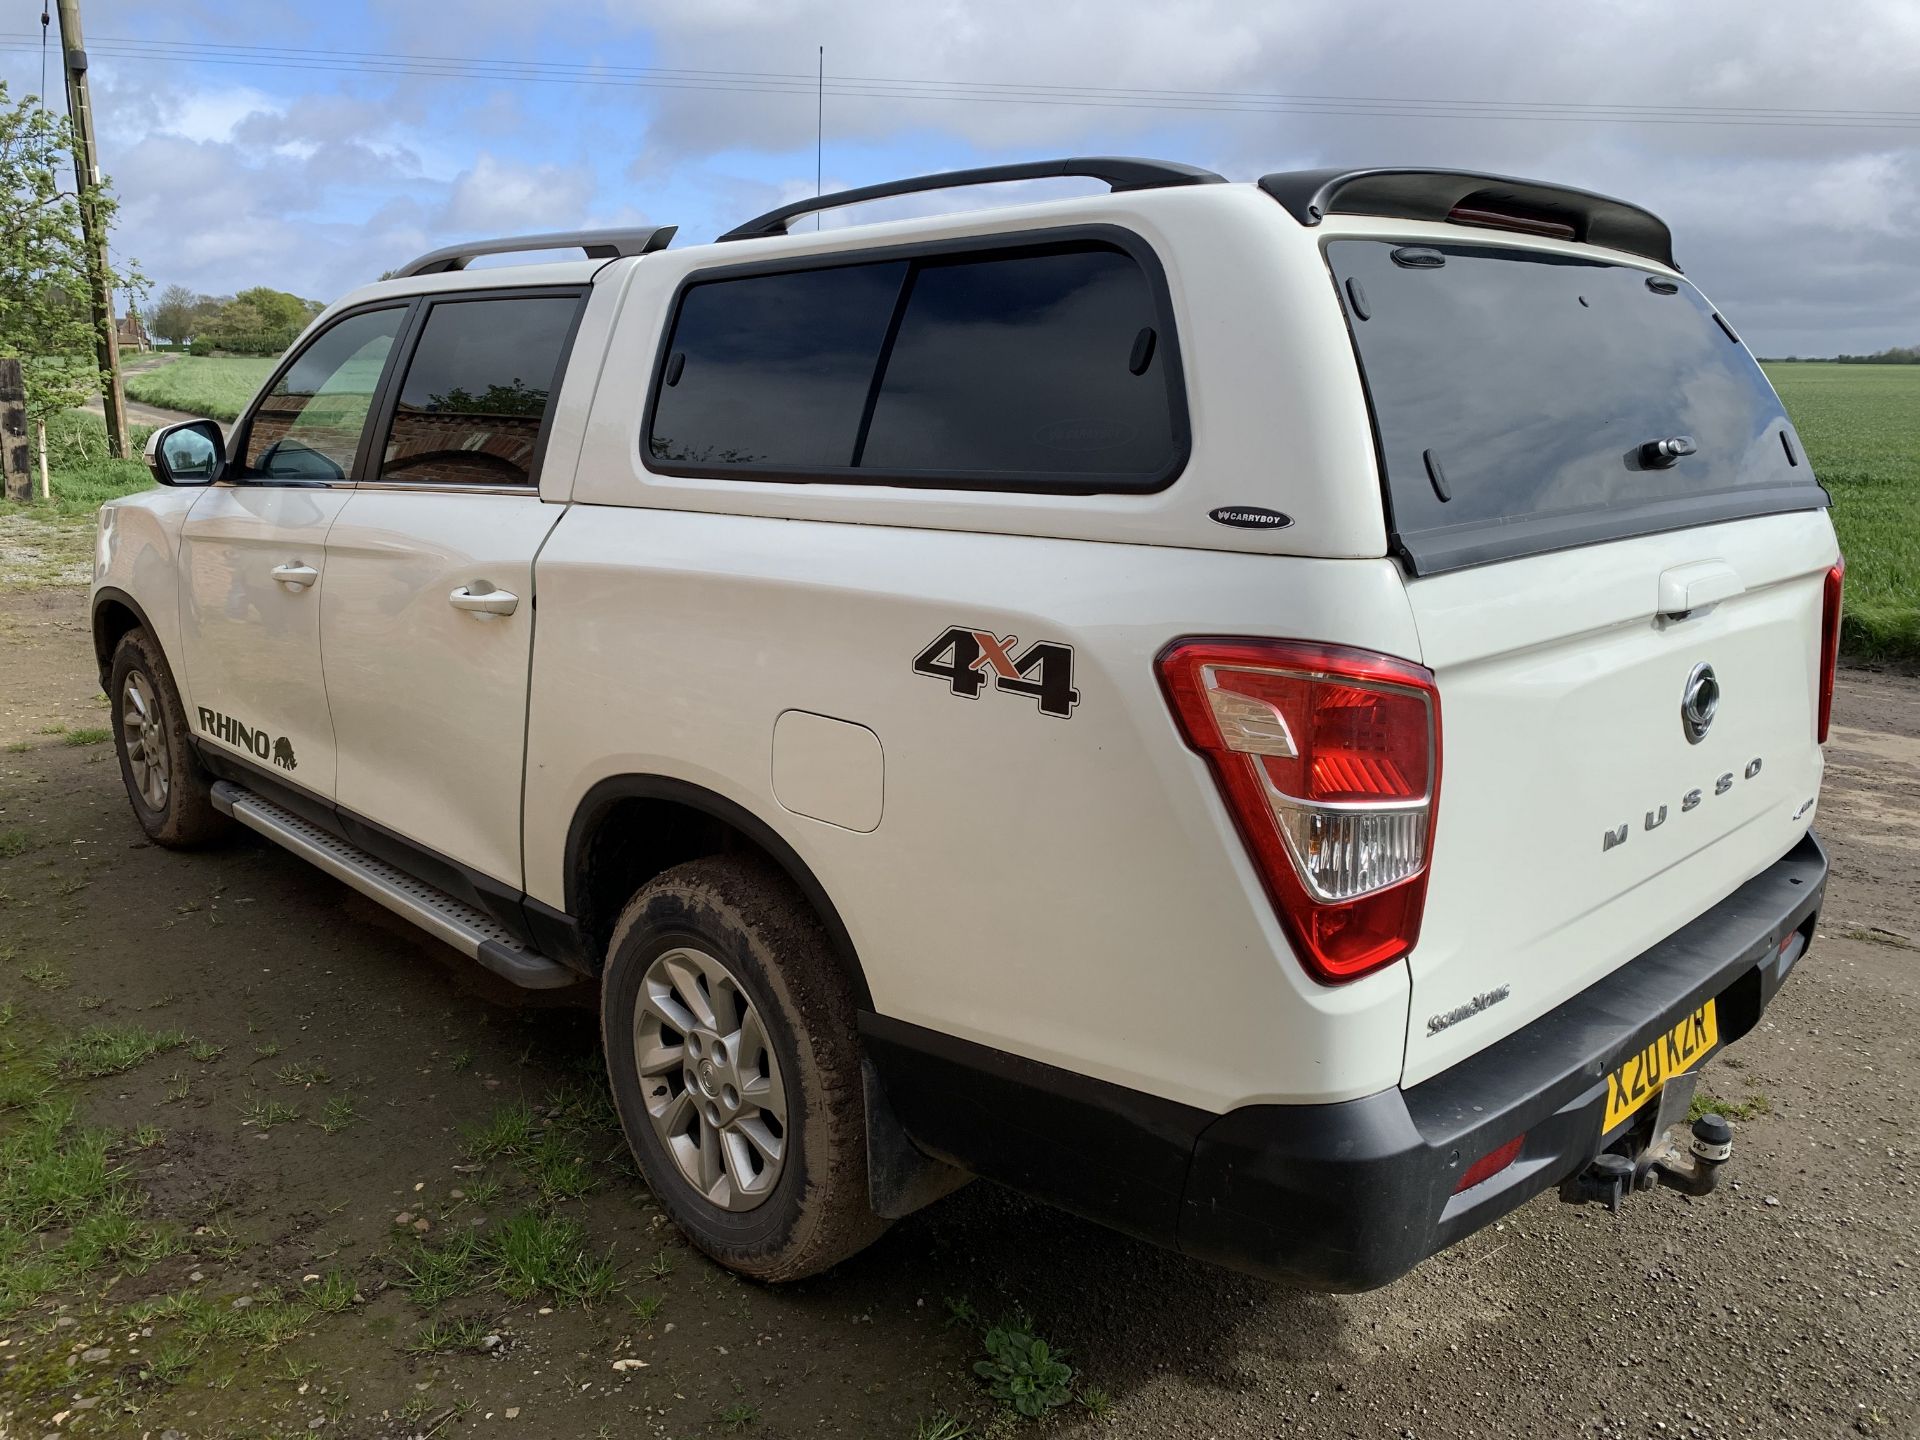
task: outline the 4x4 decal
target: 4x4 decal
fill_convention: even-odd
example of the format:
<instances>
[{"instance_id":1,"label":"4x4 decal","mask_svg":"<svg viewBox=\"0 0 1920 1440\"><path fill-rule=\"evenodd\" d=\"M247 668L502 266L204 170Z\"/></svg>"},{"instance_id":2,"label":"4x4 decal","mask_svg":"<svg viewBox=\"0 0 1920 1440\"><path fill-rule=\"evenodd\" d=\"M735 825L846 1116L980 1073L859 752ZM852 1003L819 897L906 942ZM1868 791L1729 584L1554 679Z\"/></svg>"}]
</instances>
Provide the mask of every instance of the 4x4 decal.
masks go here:
<instances>
[{"instance_id":1,"label":"4x4 decal","mask_svg":"<svg viewBox=\"0 0 1920 1440\"><path fill-rule=\"evenodd\" d=\"M990 680L1001 691L1034 697L1042 714L1067 719L1080 698L1072 683L1073 647L1057 642L1036 642L1016 657L1012 652L1019 643L1017 635L999 636L990 630L950 627L913 658L913 672L947 681L953 694L976 699Z\"/></svg>"}]
</instances>

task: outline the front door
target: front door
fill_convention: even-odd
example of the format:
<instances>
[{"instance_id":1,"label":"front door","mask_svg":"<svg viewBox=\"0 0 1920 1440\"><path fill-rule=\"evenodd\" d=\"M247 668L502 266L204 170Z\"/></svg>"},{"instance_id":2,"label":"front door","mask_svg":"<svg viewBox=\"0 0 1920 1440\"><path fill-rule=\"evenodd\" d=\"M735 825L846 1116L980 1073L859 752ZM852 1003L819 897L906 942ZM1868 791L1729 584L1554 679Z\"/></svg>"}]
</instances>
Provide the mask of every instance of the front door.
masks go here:
<instances>
[{"instance_id":1,"label":"front door","mask_svg":"<svg viewBox=\"0 0 1920 1440\"><path fill-rule=\"evenodd\" d=\"M335 742L320 660L320 604L327 583L325 545L328 533L346 505L360 460L371 403L408 309L406 305L351 313L314 337L286 367L235 430L233 469L196 501L183 526L179 573L183 660L195 706L188 723L205 746L251 763L320 798L331 799L335 785Z\"/></svg>"},{"instance_id":2,"label":"front door","mask_svg":"<svg viewBox=\"0 0 1920 1440\"><path fill-rule=\"evenodd\" d=\"M494 891L476 876L517 892L521 886L521 805L529 672L535 621L535 556L565 508L540 500L537 470L548 402L581 301L579 290L431 297L378 429L374 472L353 494L329 535L320 634L339 755L337 805L468 873L439 876L454 893ZM378 852L378 837L355 836Z\"/></svg>"}]
</instances>

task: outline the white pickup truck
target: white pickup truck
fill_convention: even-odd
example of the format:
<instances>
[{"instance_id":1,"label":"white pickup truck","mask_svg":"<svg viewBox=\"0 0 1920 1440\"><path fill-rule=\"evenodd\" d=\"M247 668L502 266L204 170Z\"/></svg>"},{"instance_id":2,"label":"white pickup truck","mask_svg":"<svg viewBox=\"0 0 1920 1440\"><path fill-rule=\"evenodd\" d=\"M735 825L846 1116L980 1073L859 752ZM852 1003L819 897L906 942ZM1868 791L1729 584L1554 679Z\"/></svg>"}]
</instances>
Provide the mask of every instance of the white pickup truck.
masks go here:
<instances>
[{"instance_id":1,"label":"white pickup truck","mask_svg":"<svg viewBox=\"0 0 1920 1440\"><path fill-rule=\"evenodd\" d=\"M785 206L705 245L669 250L670 229L521 237L442 250L344 298L313 323L227 436L208 421L158 431L147 451L159 488L101 511L93 629L134 815L161 844L255 830L523 986L598 986L610 1087L645 1179L695 1242L725 1265L768 1280L818 1272L970 1175L984 1176L1201 1258L1330 1289L1377 1286L1543 1190L1612 1203L1660 1181L1703 1193L1730 1152L1725 1121L1684 1122L1700 1061L1750 1031L1811 938L1828 867L1813 824L1833 685L1842 570L1825 494L1751 353L1674 264L1667 226L1640 207L1562 186L1430 169L1278 174L1244 185L1176 163L1082 158L919 178ZM890 195L1058 174L1105 181L1110 194L788 234L799 215ZM480 254L568 249L586 260L468 270Z\"/></svg>"}]
</instances>

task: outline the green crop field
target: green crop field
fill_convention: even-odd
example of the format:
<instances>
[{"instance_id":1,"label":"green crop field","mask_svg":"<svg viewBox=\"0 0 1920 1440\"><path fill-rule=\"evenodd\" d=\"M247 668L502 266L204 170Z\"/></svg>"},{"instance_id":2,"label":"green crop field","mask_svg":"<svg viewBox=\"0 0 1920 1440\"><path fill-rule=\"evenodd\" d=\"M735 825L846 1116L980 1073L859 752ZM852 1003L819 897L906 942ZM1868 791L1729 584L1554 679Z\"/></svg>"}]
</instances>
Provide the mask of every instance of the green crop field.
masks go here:
<instances>
[{"instance_id":1,"label":"green crop field","mask_svg":"<svg viewBox=\"0 0 1920 1440\"><path fill-rule=\"evenodd\" d=\"M125 389L129 398L151 405L224 421L234 420L278 362L276 358L238 358L183 356L125 378Z\"/></svg>"},{"instance_id":2,"label":"green crop field","mask_svg":"<svg viewBox=\"0 0 1920 1440\"><path fill-rule=\"evenodd\" d=\"M1803 439L1817 477L1833 496L1832 518L1847 558L1844 647L1850 658L1920 660L1920 366L1785 362L1765 366Z\"/></svg>"}]
</instances>

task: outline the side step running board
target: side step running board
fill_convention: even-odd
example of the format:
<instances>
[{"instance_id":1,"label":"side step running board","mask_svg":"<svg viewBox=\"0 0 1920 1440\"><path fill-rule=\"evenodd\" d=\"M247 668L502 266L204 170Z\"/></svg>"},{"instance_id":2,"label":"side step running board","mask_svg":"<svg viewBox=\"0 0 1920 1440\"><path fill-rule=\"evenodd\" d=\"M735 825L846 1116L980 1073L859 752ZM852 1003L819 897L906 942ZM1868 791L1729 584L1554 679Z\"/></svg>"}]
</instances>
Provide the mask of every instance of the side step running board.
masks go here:
<instances>
[{"instance_id":1,"label":"side step running board","mask_svg":"<svg viewBox=\"0 0 1920 1440\"><path fill-rule=\"evenodd\" d=\"M577 972L528 948L494 918L420 881L278 805L229 781L217 781L212 788L211 803L218 809L519 986L538 990L576 984L582 978Z\"/></svg>"}]
</instances>

